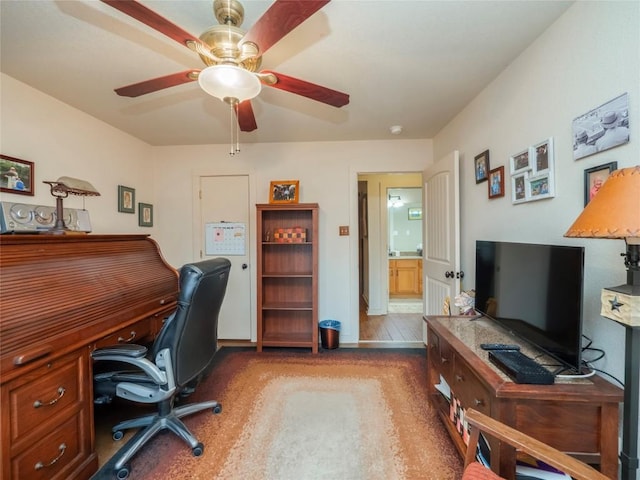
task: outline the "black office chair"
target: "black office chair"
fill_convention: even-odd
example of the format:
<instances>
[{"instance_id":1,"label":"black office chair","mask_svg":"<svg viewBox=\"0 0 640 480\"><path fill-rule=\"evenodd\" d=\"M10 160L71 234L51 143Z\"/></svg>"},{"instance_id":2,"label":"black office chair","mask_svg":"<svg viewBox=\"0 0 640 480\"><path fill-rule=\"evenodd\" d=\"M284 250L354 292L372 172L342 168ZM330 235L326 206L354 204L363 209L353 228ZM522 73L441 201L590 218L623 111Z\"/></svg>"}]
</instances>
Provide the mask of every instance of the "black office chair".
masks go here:
<instances>
[{"instance_id":1,"label":"black office chair","mask_svg":"<svg viewBox=\"0 0 640 480\"><path fill-rule=\"evenodd\" d=\"M201 456L204 446L190 432L179 418L207 409L212 409L215 414L221 412L221 406L216 400L174 407L175 400L186 391L191 389L209 366L217 349L217 333L218 317L226 289L231 264L227 258L216 258L197 263L184 265L180 270L180 291L176 310L167 320L150 349L143 346L130 344L107 347L95 350L92 354L93 359L99 362L122 362L139 369L135 371L114 371L94 374L94 395L96 403L109 403L115 396L136 402L157 404L157 413L119 423L112 428L113 438L117 440L123 437L123 430L142 427L117 456L114 468L117 478L126 479L130 471L129 461L136 452L159 431L168 429L184 439L191 447L194 456Z\"/></svg>"}]
</instances>

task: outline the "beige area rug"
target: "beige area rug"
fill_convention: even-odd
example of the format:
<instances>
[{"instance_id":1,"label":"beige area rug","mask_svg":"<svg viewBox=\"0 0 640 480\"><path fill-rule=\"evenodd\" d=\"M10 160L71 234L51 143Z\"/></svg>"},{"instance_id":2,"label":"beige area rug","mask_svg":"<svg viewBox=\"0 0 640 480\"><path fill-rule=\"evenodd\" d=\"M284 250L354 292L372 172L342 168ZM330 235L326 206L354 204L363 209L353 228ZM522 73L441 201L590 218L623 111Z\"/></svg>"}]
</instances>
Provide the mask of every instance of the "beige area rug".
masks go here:
<instances>
[{"instance_id":1,"label":"beige area rug","mask_svg":"<svg viewBox=\"0 0 640 480\"><path fill-rule=\"evenodd\" d=\"M328 479L351 480L432 479L443 480L460 478L462 469L461 460L427 400L425 351L421 349L337 349L313 355L306 351L277 350L258 353L244 349L223 348L218 355L212 371L189 401L217 398L224 406L220 415L204 412L185 419L185 423L205 446L202 457L193 457L190 448L171 434L162 434L132 460L131 479L205 479L282 480ZM107 464L96 478L112 478Z\"/></svg>"},{"instance_id":2,"label":"beige area rug","mask_svg":"<svg viewBox=\"0 0 640 480\"><path fill-rule=\"evenodd\" d=\"M421 299L417 300L391 300L388 305L388 313L406 313L423 314L423 303Z\"/></svg>"}]
</instances>

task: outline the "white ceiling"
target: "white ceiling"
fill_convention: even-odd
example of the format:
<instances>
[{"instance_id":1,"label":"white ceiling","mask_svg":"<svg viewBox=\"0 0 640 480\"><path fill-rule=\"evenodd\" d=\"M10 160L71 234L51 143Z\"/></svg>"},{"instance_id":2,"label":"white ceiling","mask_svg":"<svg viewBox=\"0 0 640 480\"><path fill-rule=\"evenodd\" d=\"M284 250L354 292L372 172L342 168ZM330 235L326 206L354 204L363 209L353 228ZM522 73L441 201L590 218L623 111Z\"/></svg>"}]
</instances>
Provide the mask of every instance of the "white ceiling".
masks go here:
<instances>
[{"instance_id":1,"label":"white ceiling","mask_svg":"<svg viewBox=\"0 0 640 480\"><path fill-rule=\"evenodd\" d=\"M262 68L273 70L350 94L350 104L338 109L290 93L266 87L252 103L259 129L240 135L241 143L431 138L571 5L572 1L522 0L511 1L333 0L274 46L263 57ZM95 0L0 0L0 71L85 112L152 145L228 144L231 132L229 106L201 91L196 82L135 98L118 97L112 89L191 68L203 68L200 58L187 48L105 4ZM211 0L143 0L142 3L196 36L215 23ZM247 29L267 10L272 0L244 0L245 18L242 28ZM402 124L402 135L392 136L388 127Z\"/></svg>"}]
</instances>

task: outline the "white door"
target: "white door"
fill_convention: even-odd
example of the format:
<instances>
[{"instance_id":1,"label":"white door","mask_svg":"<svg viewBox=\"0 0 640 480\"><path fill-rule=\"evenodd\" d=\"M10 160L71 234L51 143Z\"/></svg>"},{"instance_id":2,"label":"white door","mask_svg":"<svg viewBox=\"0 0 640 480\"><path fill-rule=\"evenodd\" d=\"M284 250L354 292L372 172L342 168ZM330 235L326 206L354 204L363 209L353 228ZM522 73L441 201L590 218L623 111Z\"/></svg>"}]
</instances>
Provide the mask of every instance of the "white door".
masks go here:
<instances>
[{"instance_id":1,"label":"white door","mask_svg":"<svg viewBox=\"0 0 640 480\"><path fill-rule=\"evenodd\" d=\"M225 296L219 318L218 335L219 339L236 340L250 340L251 334L251 271L249 235L250 229L249 218L249 177L245 175L233 175L229 176L200 176L200 210L201 214L200 235L200 250L202 259L222 256L231 260L231 270ZM223 255L207 254L205 238L207 224L219 222L241 223L245 225L245 247L244 255Z\"/></svg>"},{"instance_id":2,"label":"white door","mask_svg":"<svg viewBox=\"0 0 640 480\"><path fill-rule=\"evenodd\" d=\"M423 175L424 183L424 210L427 214L424 218L423 262L424 288L424 311L427 315L442 314L445 300L448 296L452 309L455 296L460 292L460 273L459 269L460 259L459 224L459 151L454 151L425 170ZM426 329L424 329L424 339L426 343Z\"/></svg>"}]
</instances>

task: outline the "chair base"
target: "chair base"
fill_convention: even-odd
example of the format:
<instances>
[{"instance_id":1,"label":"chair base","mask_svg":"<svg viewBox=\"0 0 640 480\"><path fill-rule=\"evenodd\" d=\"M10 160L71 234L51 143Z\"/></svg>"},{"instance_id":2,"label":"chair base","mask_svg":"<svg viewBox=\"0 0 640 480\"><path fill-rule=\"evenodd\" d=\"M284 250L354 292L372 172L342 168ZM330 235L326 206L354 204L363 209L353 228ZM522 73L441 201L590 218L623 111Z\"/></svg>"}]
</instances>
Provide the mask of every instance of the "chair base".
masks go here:
<instances>
[{"instance_id":1,"label":"chair base","mask_svg":"<svg viewBox=\"0 0 640 480\"><path fill-rule=\"evenodd\" d=\"M123 469L138 450L159 432L168 429L181 438L190 446L195 456L202 455L203 446L193 435L180 419L185 416L205 410L210 409L216 414L221 412L221 405L216 401L208 401L181 406L171 409L167 415L156 413L121 422L112 428L115 437L124 430L134 428L141 428L121 451L116 452L117 460L113 468L116 473Z\"/></svg>"}]
</instances>

